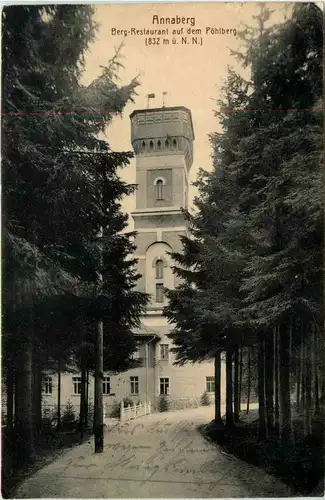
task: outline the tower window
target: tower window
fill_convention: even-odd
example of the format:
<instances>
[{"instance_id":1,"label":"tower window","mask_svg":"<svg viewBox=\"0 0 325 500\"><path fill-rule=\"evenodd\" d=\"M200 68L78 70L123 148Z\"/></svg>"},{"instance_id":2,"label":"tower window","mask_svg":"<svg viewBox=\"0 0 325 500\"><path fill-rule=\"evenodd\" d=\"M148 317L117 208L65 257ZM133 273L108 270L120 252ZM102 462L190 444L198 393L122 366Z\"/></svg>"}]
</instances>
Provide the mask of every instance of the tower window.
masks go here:
<instances>
[{"instance_id":1,"label":"tower window","mask_svg":"<svg viewBox=\"0 0 325 500\"><path fill-rule=\"evenodd\" d=\"M163 182L160 178L156 183L156 199L158 200L162 200L164 199L163 194Z\"/></svg>"},{"instance_id":2,"label":"tower window","mask_svg":"<svg viewBox=\"0 0 325 500\"><path fill-rule=\"evenodd\" d=\"M162 260L157 260L156 265L156 279L163 279L164 271L164 264Z\"/></svg>"},{"instance_id":3,"label":"tower window","mask_svg":"<svg viewBox=\"0 0 325 500\"><path fill-rule=\"evenodd\" d=\"M150 149L153 149L154 146L153 141L150 141L149 145Z\"/></svg>"},{"instance_id":4,"label":"tower window","mask_svg":"<svg viewBox=\"0 0 325 500\"><path fill-rule=\"evenodd\" d=\"M157 148L160 149L161 147L161 142L159 139L157 142Z\"/></svg>"},{"instance_id":5,"label":"tower window","mask_svg":"<svg viewBox=\"0 0 325 500\"><path fill-rule=\"evenodd\" d=\"M165 147L168 148L169 148L169 142L167 138L165 142Z\"/></svg>"},{"instance_id":6,"label":"tower window","mask_svg":"<svg viewBox=\"0 0 325 500\"><path fill-rule=\"evenodd\" d=\"M145 141L143 141L142 144L142 149L145 149Z\"/></svg>"},{"instance_id":7,"label":"tower window","mask_svg":"<svg viewBox=\"0 0 325 500\"><path fill-rule=\"evenodd\" d=\"M160 303L164 301L164 287L163 283L157 283L156 286L156 302L158 302Z\"/></svg>"}]
</instances>

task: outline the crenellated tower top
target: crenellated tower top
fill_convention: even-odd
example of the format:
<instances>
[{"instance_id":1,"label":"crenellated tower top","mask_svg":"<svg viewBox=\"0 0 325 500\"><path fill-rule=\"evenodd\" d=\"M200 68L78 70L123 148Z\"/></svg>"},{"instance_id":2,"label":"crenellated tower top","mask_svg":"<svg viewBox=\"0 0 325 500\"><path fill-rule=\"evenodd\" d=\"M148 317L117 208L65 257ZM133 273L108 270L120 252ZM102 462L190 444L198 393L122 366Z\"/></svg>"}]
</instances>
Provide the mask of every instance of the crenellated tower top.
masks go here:
<instances>
[{"instance_id":1,"label":"crenellated tower top","mask_svg":"<svg viewBox=\"0 0 325 500\"><path fill-rule=\"evenodd\" d=\"M137 156L144 156L148 157L161 156L179 155L183 157L185 161L187 172L191 168L193 161L193 149L194 133L191 113L188 108L181 106L175 107L165 107L148 109L136 110L130 115L131 123L131 139L133 148Z\"/></svg>"}]
</instances>

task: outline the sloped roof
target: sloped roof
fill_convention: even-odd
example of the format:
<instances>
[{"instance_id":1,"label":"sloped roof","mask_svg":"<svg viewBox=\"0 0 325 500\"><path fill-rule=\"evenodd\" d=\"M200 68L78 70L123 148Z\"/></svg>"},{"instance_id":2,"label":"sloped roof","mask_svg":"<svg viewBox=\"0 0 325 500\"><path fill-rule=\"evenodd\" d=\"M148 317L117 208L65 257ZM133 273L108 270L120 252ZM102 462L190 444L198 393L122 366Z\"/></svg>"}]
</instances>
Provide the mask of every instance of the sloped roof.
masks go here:
<instances>
[{"instance_id":1,"label":"sloped roof","mask_svg":"<svg viewBox=\"0 0 325 500\"><path fill-rule=\"evenodd\" d=\"M172 328L168 325L164 325L153 327L146 327L148 326L141 325L141 326L133 330L134 334L137 336L154 336L158 338L170 332Z\"/></svg>"}]
</instances>

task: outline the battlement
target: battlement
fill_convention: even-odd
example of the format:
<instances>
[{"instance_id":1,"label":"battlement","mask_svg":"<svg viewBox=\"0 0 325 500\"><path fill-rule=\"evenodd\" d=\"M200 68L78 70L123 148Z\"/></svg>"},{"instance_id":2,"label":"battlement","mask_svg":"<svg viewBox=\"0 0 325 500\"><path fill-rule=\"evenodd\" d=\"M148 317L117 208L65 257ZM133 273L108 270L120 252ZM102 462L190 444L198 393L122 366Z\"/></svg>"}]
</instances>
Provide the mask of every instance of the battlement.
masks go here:
<instances>
[{"instance_id":1,"label":"battlement","mask_svg":"<svg viewBox=\"0 0 325 500\"><path fill-rule=\"evenodd\" d=\"M194 133L191 113L189 109L182 106L176 107L165 107L139 110L135 110L130 116L131 122L131 137L132 145L137 156L141 156L184 155L188 170L193 162L193 149Z\"/></svg>"}]
</instances>

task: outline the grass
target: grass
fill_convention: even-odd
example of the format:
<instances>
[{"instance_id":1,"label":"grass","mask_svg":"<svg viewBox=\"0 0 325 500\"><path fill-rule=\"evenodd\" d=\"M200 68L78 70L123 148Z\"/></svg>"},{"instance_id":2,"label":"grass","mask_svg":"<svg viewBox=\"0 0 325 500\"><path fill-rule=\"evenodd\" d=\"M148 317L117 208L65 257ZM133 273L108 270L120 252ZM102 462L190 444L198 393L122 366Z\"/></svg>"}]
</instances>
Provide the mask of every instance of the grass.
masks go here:
<instances>
[{"instance_id":1,"label":"grass","mask_svg":"<svg viewBox=\"0 0 325 500\"><path fill-rule=\"evenodd\" d=\"M268 439L261 441L258 437L258 424L256 420L238 424L229 428L224 425L215 425L214 422L200 428L200 430L204 436L221 447L224 451L237 457L262 469L266 472L279 478L290 487L296 494L301 495L324 496L324 427L322 419L316 417L313 421L311 436L304 436L301 419L297 418L293 421L294 437L294 442L281 443L275 431L269 434Z\"/></svg>"}]
</instances>

